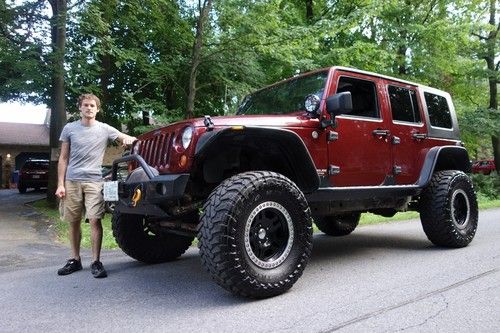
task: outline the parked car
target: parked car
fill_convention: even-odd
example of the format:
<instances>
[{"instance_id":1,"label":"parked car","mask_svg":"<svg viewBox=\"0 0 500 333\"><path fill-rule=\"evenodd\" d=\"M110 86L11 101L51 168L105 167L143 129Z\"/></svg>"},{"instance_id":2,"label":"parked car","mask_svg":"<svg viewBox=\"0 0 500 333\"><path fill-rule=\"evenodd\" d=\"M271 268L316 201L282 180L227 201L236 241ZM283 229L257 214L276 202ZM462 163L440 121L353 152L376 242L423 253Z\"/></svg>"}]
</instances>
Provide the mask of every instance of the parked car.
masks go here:
<instances>
[{"instance_id":1,"label":"parked car","mask_svg":"<svg viewBox=\"0 0 500 333\"><path fill-rule=\"evenodd\" d=\"M19 172L18 189L20 193L26 193L27 188L33 188L37 190L43 187L48 187L49 160L43 159L28 159L21 168Z\"/></svg>"},{"instance_id":2,"label":"parked car","mask_svg":"<svg viewBox=\"0 0 500 333\"><path fill-rule=\"evenodd\" d=\"M434 245L456 248L467 246L474 238L478 222L478 205L472 182L467 174L471 168L469 156L460 139L457 118L450 94L437 89L391 77L344 67L331 67L296 76L252 93L245 98L234 116L212 117L185 120L145 133L133 144L131 154L113 162L113 168L128 160L134 169L126 181L110 183L104 197L116 203L112 221L113 235L124 252L139 261L153 263L172 261L184 253L196 236L203 266L220 286L238 295L257 298L271 297L285 292L298 280L307 264L312 251L313 221L322 232L331 236L345 236L354 231L362 213L369 212L389 217L400 211L414 210L419 212L424 232Z\"/></svg>"},{"instance_id":3,"label":"parked car","mask_svg":"<svg viewBox=\"0 0 500 333\"><path fill-rule=\"evenodd\" d=\"M489 175L491 172L496 170L495 164L494 160L480 160L472 164L472 172L474 173L478 173L486 175Z\"/></svg>"}]
</instances>

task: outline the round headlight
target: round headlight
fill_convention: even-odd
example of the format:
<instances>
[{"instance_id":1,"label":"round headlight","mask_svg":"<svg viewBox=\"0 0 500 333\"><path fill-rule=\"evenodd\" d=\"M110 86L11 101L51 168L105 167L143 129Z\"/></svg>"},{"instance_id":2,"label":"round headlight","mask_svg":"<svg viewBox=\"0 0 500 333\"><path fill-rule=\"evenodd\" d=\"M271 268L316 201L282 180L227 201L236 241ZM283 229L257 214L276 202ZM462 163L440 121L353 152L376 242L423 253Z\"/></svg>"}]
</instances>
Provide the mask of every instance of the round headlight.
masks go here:
<instances>
[{"instance_id":1,"label":"round headlight","mask_svg":"<svg viewBox=\"0 0 500 333\"><path fill-rule=\"evenodd\" d=\"M188 148L191 142L193 134L193 128L191 127L186 127L183 132L181 137L182 143L183 148L186 149Z\"/></svg>"},{"instance_id":2,"label":"round headlight","mask_svg":"<svg viewBox=\"0 0 500 333\"><path fill-rule=\"evenodd\" d=\"M314 112L318 109L320 104L320 97L314 94L310 94L312 95L308 95L305 100L304 105L307 112L312 113Z\"/></svg>"}]
</instances>

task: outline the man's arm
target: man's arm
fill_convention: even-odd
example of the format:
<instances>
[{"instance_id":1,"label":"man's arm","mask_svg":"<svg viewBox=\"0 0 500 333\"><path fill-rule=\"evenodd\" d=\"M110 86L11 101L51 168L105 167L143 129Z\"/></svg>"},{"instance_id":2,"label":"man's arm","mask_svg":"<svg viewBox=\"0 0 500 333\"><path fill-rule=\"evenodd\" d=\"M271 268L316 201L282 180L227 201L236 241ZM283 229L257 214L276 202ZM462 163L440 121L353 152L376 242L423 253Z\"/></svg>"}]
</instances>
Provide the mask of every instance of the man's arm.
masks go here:
<instances>
[{"instance_id":1,"label":"man's arm","mask_svg":"<svg viewBox=\"0 0 500 333\"><path fill-rule=\"evenodd\" d=\"M62 142L60 156L59 155L58 168L58 185L55 195L62 199L65 195L65 177L68 163L69 159L69 142Z\"/></svg>"},{"instance_id":2,"label":"man's arm","mask_svg":"<svg viewBox=\"0 0 500 333\"><path fill-rule=\"evenodd\" d=\"M133 142L137 140L137 138L120 132L120 133L118 136L118 140L120 140L121 141L123 146L131 145Z\"/></svg>"}]
</instances>

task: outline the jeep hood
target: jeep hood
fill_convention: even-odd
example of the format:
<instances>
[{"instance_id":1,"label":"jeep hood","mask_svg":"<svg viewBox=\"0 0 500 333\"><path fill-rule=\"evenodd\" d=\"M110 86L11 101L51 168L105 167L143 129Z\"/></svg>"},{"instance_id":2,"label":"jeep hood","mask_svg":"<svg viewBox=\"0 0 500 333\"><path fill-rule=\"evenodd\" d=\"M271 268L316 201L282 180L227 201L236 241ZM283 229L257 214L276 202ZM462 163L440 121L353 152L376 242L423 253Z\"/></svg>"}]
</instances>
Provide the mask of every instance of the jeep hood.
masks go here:
<instances>
[{"instance_id":1,"label":"jeep hood","mask_svg":"<svg viewBox=\"0 0 500 333\"><path fill-rule=\"evenodd\" d=\"M226 116L210 117L211 120L215 127L238 126L274 127L284 127L288 128L299 127L315 127L308 116L303 112L294 113L285 115L252 115L230 116ZM196 118L185 122L190 123L197 127L205 127L204 118Z\"/></svg>"}]
</instances>

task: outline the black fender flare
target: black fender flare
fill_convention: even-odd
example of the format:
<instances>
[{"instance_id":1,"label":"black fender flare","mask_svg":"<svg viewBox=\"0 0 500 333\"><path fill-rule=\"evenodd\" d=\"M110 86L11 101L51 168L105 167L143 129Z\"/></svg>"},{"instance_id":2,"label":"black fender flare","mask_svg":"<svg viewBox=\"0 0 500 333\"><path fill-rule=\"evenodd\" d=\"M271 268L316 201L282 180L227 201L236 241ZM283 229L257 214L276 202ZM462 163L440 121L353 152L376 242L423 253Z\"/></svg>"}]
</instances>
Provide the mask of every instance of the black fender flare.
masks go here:
<instances>
[{"instance_id":1,"label":"black fender flare","mask_svg":"<svg viewBox=\"0 0 500 333\"><path fill-rule=\"evenodd\" d=\"M243 145L251 140L262 139L279 146L280 152L283 156L291 170L291 178L302 191L306 193L314 191L319 187L320 181L315 165L308 150L305 146L303 141L295 132L285 129L258 127L235 126L216 131L206 132L198 139L195 150L195 160L198 165L204 162L211 154L215 154L229 142L233 143L238 142Z\"/></svg>"},{"instance_id":2,"label":"black fender flare","mask_svg":"<svg viewBox=\"0 0 500 333\"><path fill-rule=\"evenodd\" d=\"M422 187L426 187L429 183L434 172L444 170L459 170L467 173L471 173L471 165L467 151L464 147L458 146L436 146L438 147L433 147L427 152L421 171L420 176L417 182L418 186Z\"/></svg>"}]
</instances>

